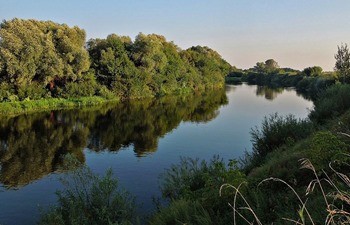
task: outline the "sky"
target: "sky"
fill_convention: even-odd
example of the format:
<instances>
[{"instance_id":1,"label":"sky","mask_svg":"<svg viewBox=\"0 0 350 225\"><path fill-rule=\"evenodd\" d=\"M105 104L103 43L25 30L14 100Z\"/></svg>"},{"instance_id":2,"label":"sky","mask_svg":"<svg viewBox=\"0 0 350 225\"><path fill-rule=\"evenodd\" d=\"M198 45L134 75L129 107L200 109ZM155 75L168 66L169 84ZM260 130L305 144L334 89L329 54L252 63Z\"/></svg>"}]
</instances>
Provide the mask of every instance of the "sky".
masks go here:
<instances>
[{"instance_id":1,"label":"sky","mask_svg":"<svg viewBox=\"0 0 350 225\"><path fill-rule=\"evenodd\" d=\"M271 58L276 60L280 66L301 69L315 65L320 66L327 71L332 71L335 63L334 55L338 45L350 42L350 0L345 0L0 0L0 19L9 20L13 18L48 20L72 26L76 25L86 30L87 38L103 38L112 33L134 37L140 32L145 33L155 33L163 35L170 41L174 41L180 48L185 49L194 45L205 45L219 52L225 60L237 67L243 69L253 67L257 62L261 62Z\"/></svg>"}]
</instances>

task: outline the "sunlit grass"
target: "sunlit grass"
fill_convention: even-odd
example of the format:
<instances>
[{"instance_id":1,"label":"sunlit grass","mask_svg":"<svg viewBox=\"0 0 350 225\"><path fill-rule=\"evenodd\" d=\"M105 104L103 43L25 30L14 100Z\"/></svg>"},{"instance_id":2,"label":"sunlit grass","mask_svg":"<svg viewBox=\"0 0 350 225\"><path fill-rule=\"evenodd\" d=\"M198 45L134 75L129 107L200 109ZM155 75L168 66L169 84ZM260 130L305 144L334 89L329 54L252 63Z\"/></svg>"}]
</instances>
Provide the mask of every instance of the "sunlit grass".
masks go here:
<instances>
[{"instance_id":1,"label":"sunlit grass","mask_svg":"<svg viewBox=\"0 0 350 225\"><path fill-rule=\"evenodd\" d=\"M68 99L60 98L55 98L36 100L23 101L11 102L6 102L0 103L0 115L9 116L27 113L42 111L58 109L69 108L77 108L86 106L90 106L99 105L107 102L114 101L118 101L118 98L108 100L102 97L96 96L91 97L69 98Z\"/></svg>"}]
</instances>

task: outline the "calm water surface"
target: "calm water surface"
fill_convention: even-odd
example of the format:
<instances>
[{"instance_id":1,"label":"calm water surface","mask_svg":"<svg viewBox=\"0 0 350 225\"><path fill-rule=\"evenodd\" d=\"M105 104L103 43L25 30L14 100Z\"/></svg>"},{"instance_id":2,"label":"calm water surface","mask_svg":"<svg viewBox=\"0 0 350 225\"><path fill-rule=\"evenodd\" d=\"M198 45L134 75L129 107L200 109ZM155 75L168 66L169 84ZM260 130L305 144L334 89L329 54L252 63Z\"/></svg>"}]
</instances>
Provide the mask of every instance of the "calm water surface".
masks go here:
<instances>
[{"instance_id":1,"label":"calm water surface","mask_svg":"<svg viewBox=\"0 0 350 225\"><path fill-rule=\"evenodd\" d=\"M263 87L242 85L240 86L227 86L224 90L183 97L168 97L157 100L148 100L136 101L90 109L56 111L19 116L14 118L0 120L0 225L35 224L38 219L40 211L56 201L54 192L62 187L57 179L60 175L57 170L63 163L63 156L69 153L76 156L80 161L84 162L97 173L103 174L108 168L112 168L121 185L137 197L137 202L141 204L140 211L144 214L153 210L152 196L159 197L158 180L159 174L172 164L179 162L180 156L209 159L216 153L226 160L238 158L251 149L249 130L260 124L264 116L277 112L282 115L291 114L304 119L313 105L311 102L296 94L294 90L277 89L273 90Z\"/></svg>"}]
</instances>

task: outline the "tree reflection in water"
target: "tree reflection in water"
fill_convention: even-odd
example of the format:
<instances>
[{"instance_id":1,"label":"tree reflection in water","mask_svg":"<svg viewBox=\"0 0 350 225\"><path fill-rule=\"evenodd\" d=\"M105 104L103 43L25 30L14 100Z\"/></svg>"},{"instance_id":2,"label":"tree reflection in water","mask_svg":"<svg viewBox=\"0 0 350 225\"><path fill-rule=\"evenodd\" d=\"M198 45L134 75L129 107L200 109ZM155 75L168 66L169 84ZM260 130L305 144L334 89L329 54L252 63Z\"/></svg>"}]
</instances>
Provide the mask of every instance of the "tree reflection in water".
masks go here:
<instances>
[{"instance_id":1,"label":"tree reflection in water","mask_svg":"<svg viewBox=\"0 0 350 225\"><path fill-rule=\"evenodd\" d=\"M279 94L282 94L285 89L283 88L273 88L266 86L257 86L256 93L257 96L264 96L265 98L266 99L271 101L275 99Z\"/></svg>"},{"instance_id":2,"label":"tree reflection in water","mask_svg":"<svg viewBox=\"0 0 350 225\"><path fill-rule=\"evenodd\" d=\"M222 105L227 103L227 98L224 89L198 94L167 97L156 99L147 99L125 102L114 105L106 105L102 107L76 110L65 110L23 115L14 118L0 119L0 182L8 188L17 188L58 170L64 163L65 155L69 153L76 157L81 162L85 161L83 150L87 147L94 151L117 151L126 146L133 146L135 154L138 157L157 150L158 139L178 126L182 121L201 122L207 122L215 118L218 114L218 108Z\"/></svg>"}]
</instances>

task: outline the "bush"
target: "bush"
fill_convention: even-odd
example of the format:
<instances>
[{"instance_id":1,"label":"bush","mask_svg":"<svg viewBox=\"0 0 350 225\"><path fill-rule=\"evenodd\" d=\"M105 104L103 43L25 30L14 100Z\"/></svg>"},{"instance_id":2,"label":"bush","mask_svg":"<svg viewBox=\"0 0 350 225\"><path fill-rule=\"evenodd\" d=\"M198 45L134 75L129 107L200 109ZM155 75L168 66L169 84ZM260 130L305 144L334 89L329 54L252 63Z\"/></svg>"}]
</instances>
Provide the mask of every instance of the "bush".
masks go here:
<instances>
[{"instance_id":1,"label":"bush","mask_svg":"<svg viewBox=\"0 0 350 225\"><path fill-rule=\"evenodd\" d=\"M58 205L53 207L43 215L39 223L39 224L66 225L71 224L80 225L91 224L89 225L110 224L122 224L127 225L132 224L136 220L135 215L135 207L134 198L129 194L118 187L118 181L112 178L112 173L110 169L105 176L101 178L91 172L90 168L82 167L74 171L73 174L62 180L65 190L57 192L58 201Z\"/></svg>"},{"instance_id":2,"label":"bush","mask_svg":"<svg viewBox=\"0 0 350 225\"><path fill-rule=\"evenodd\" d=\"M164 197L172 201L182 199L193 201L198 201L210 215L214 224L228 224L226 223L232 219L229 212L231 208L226 204L233 199L231 191L224 192L220 198L219 193L220 185L227 184L238 185L244 181L245 181L245 176L237 167L235 161L231 161L227 167L223 160L216 156L208 162L204 161L199 161L198 159L182 158L180 164L171 166L162 176L161 185L161 190Z\"/></svg>"},{"instance_id":3,"label":"bush","mask_svg":"<svg viewBox=\"0 0 350 225\"><path fill-rule=\"evenodd\" d=\"M322 170L328 168L328 164L336 159L340 159L344 157L341 153L346 153L348 146L335 135L328 131L320 131L313 135L311 145L308 151L310 161L312 162L316 170Z\"/></svg>"},{"instance_id":4,"label":"bush","mask_svg":"<svg viewBox=\"0 0 350 225\"><path fill-rule=\"evenodd\" d=\"M246 169L258 166L263 160L267 154L286 144L291 144L308 136L312 132L313 128L311 121L297 119L292 115L284 116L286 117L280 116L276 113L277 114L270 115L270 117L265 117L262 123L261 128L255 127L257 128L251 130L252 142L253 146L252 153L247 154L245 165Z\"/></svg>"},{"instance_id":5,"label":"bush","mask_svg":"<svg viewBox=\"0 0 350 225\"><path fill-rule=\"evenodd\" d=\"M309 117L316 122L323 123L328 120L339 116L344 113L350 108L350 85L338 84L330 87L316 100L314 104L314 108Z\"/></svg>"},{"instance_id":6,"label":"bush","mask_svg":"<svg viewBox=\"0 0 350 225\"><path fill-rule=\"evenodd\" d=\"M211 225L213 224L210 217L209 213L203 208L199 202L180 199L172 202L168 207L162 209L157 213L150 219L150 225L181 225L185 224L192 225Z\"/></svg>"}]
</instances>

